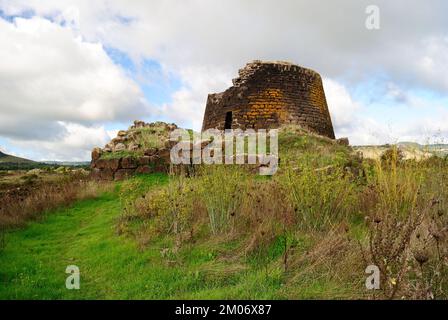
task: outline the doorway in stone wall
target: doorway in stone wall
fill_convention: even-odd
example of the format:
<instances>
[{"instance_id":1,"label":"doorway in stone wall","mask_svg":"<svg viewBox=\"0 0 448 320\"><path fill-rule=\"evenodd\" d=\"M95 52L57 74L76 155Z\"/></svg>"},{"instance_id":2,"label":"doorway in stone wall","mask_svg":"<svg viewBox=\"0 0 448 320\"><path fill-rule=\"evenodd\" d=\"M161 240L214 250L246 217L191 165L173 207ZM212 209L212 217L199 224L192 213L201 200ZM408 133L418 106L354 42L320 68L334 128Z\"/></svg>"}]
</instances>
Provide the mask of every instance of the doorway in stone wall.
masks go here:
<instances>
[{"instance_id":1,"label":"doorway in stone wall","mask_svg":"<svg viewBox=\"0 0 448 320\"><path fill-rule=\"evenodd\" d=\"M231 129L232 125L233 117L232 111L230 111L226 113L225 124L224 130L225 129Z\"/></svg>"}]
</instances>

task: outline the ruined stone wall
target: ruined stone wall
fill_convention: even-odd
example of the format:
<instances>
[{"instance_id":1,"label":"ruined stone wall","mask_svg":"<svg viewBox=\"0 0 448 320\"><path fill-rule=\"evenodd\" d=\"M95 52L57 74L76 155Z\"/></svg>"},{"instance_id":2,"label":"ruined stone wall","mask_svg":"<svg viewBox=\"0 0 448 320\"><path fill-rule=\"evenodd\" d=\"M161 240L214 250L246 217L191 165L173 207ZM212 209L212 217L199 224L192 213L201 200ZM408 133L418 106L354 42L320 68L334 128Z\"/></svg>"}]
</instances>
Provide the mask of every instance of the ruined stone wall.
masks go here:
<instances>
[{"instance_id":1,"label":"ruined stone wall","mask_svg":"<svg viewBox=\"0 0 448 320\"><path fill-rule=\"evenodd\" d=\"M107 159L103 159L98 156L96 151L92 151L91 174L92 178L99 180L122 180L130 177L136 174L144 174L160 172L167 173L169 169L170 157L170 150L168 149L159 150L155 149L146 151L144 155L140 156L129 156L121 158Z\"/></svg>"},{"instance_id":2,"label":"ruined stone wall","mask_svg":"<svg viewBox=\"0 0 448 320\"><path fill-rule=\"evenodd\" d=\"M334 139L334 132L320 75L314 71L284 62L268 62L254 61L239 71L239 77L233 80L233 86L221 93L209 94L204 117L202 131L210 128L225 129L227 112L232 112L231 129L245 129L249 128L260 129L276 128L283 124L297 124L319 134Z\"/></svg>"}]
</instances>

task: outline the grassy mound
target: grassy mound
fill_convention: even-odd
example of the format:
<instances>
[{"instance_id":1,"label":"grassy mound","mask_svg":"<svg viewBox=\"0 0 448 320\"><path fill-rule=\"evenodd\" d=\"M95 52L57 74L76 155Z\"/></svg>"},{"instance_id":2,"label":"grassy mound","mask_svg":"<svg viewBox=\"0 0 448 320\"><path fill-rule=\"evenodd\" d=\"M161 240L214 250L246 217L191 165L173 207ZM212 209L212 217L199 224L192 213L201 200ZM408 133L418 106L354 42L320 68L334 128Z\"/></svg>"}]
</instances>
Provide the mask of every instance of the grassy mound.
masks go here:
<instances>
[{"instance_id":1,"label":"grassy mound","mask_svg":"<svg viewBox=\"0 0 448 320\"><path fill-rule=\"evenodd\" d=\"M101 155L101 159L114 159L126 157L128 156L137 157L143 156L144 152L150 149L160 149L164 148L169 138L171 131L177 128L175 125L162 122L147 123L132 126L126 131L119 131L117 137L107 144Z\"/></svg>"},{"instance_id":2,"label":"grassy mound","mask_svg":"<svg viewBox=\"0 0 448 320\"><path fill-rule=\"evenodd\" d=\"M308 134L298 128L283 128L279 134L280 168L274 176L262 178L243 166L220 165L199 167L192 176L145 175L118 183L116 189L97 198L78 202L68 209L60 209L41 223L34 223L27 229L6 233L6 245L0 253L0 298L90 298L119 299L136 298L159 299L254 299L379 298L446 299L448 290L448 225L446 180L448 173L448 163L438 157L419 162L400 159L398 152L392 152L381 161L361 160L351 149L324 138ZM81 290L65 290L65 267L72 264L79 266L81 271ZM381 272L381 289L376 291L365 290L366 266L376 264Z\"/></svg>"},{"instance_id":3,"label":"grassy mound","mask_svg":"<svg viewBox=\"0 0 448 320\"><path fill-rule=\"evenodd\" d=\"M198 275L209 281L217 281L224 284L241 282L241 274L251 277L256 275L266 297L283 298L411 298L416 299L445 298L448 286L446 208L448 194L443 182L448 172L448 164L440 158L421 162L400 160L397 151L382 161L363 161L349 148L322 137L310 135L297 128L282 128L279 137L281 168L273 177L259 177L238 166L204 166L192 177L172 177L165 187L146 192L145 187L133 179L124 184L121 194L123 212L118 223L118 232L132 235L144 250L162 239L169 239L170 245L165 248L163 253L167 263L186 264L195 260L190 255L197 247L211 253L207 264L198 263ZM381 291L367 291L365 287L365 268L373 263L379 267L382 276ZM261 296L251 291L238 293L230 291L218 297L233 298L252 298Z\"/></svg>"}]
</instances>

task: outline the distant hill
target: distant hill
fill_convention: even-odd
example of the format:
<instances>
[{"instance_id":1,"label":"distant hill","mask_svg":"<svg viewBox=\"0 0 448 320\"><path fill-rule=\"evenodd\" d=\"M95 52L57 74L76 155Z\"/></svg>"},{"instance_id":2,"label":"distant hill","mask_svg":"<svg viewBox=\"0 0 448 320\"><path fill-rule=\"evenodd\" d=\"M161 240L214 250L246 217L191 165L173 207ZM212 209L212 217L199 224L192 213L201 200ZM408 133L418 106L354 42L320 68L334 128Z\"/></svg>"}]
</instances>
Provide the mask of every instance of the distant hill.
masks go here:
<instances>
[{"instance_id":1,"label":"distant hill","mask_svg":"<svg viewBox=\"0 0 448 320\"><path fill-rule=\"evenodd\" d=\"M49 165L60 166L67 166L71 167L84 166L88 166L90 165L90 161L42 161L41 163Z\"/></svg>"},{"instance_id":2,"label":"distant hill","mask_svg":"<svg viewBox=\"0 0 448 320\"><path fill-rule=\"evenodd\" d=\"M4 153L0 151L0 170L26 170L38 168L59 167L59 166L72 167L88 167L90 164L90 162L81 162L59 161L43 161L39 162L31 160L10 155Z\"/></svg>"},{"instance_id":3,"label":"distant hill","mask_svg":"<svg viewBox=\"0 0 448 320\"><path fill-rule=\"evenodd\" d=\"M416 159L418 160L428 158L434 155L444 157L448 155L448 144L435 144L423 145L413 142L400 142L396 145L403 151L405 159ZM392 146L390 145L370 145L368 146L353 146L354 150L361 152L365 158L379 159L384 152Z\"/></svg>"},{"instance_id":4,"label":"distant hill","mask_svg":"<svg viewBox=\"0 0 448 320\"><path fill-rule=\"evenodd\" d=\"M6 154L0 151L0 163L23 164L36 164L36 162L31 160L14 156Z\"/></svg>"}]
</instances>

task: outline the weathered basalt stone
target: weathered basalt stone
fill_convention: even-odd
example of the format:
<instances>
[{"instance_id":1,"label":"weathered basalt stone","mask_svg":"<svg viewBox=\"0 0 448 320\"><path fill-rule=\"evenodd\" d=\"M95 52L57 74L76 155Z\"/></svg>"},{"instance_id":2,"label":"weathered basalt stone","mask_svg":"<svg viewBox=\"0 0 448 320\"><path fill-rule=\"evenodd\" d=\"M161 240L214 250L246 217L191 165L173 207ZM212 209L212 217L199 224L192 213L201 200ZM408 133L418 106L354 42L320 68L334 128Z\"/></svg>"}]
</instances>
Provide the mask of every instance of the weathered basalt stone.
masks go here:
<instances>
[{"instance_id":1,"label":"weathered basalt stone","mask_svg":"<svg viewBox=\"0 0 448 320\"><path fill-rule=\"evenodd\" d=\"M153 172L152 168L148 165L143 165L145 166L140 166L136 169L136 173L139 174L148 174Z\"/></svg>"},{"instance_id":2,"label":"weathered basalt stone","mask_svg":"<svg viewBox=\"0 0 448 320\"><path fill-rule=\"evenodd\" d=\"M145 155L148 156L152 156L157 154L158 153L158 149L156 148L148 148L150 149L146 149L144 152Z\"/></svg>"},{"instance_id":3,"label":"weathered basalt stone","mask_svg":"<svg viewBox=\"0 0 448 320\"><path fill-rule=\"evenodd\" d=\"M349 146L349 139L346 137L342 137L344 138L340 138L336 140L337 143L344 146Z\"/></svg>"},{"instance_id":4,"label":"weathered basalt stone","mask_svg":"<svg viewBox=\"0 0 448 320\"><path fill-rule=\"evenodd\" d=\"M93 168L91 172L91 177L96 180L103 180L110 181L114 179L114 171L110 169L106 168L101 169L97 168Z\"/></svg>"},{"instance_id":5,"label":"weathered basalt stone","mask_svg":"<svg viewBox=\"0 0 448 320\"><path fill-rule=\"evenodd\" d=\"M110 160L106 160L106 168L112 170L112 171L116 171L120 167L120 163L121 159L108 159Z\"/></svg>"},{"instance_id":6,"label":"weathered basalt stone","mask_svg":"<svg viewBox=\"0 0 448 320\"><path fill-rule=\"evenodd\" d=\"M94 161L98 160L101 156L102 152L102 149L97 147L93 149L92 152L91 156L93 161Z\"/></svg>"},{"instance_id":7,"label":"weathered basalt stone","mask_svg":"<svg viewBox=\"0 0 448 320\"><path fill-rule=\"evenodd\" d=\"M158 154L159 158L163 159L164 161L169 162L170 160L170 154L171 150L169 149L162 149L164 150L159 150Z\"/></svg>"},{"instance_id":8,"label":"weathered basalt stone","mask_svg":"<svg viewBox=\"0 0 448 320\"><path fill-rule=\"evenodd\" d=\"M139 161L139 165L142 166L149 165L150 163L151 157L149 156L142 156L144 157L140 157L138 161Z\"/></svg>"},{"instance_id":9,"label":"weathered basalt stone","mask_svg":"<svg viewBox=\"0 0 448 320\"><path fill-rule=\"evenodd\" d=\"M122 158L121 163L121 168L126 169L133 169L137 168L138 164L137 160L135 158L131 157L124 157L126 158Z\"/></svg>"},{"instance_id":10,"label":"weathered basalt stone","mask_svg":"<svg viewBox=\"0 0 448 320\"><path fill-rule=\"evenodd\" d=\"M119 143L115 145L113 151L116 152L122 151L126 150L126 148L125 144L121 143Z\"/></svg>"}]
</instances>

